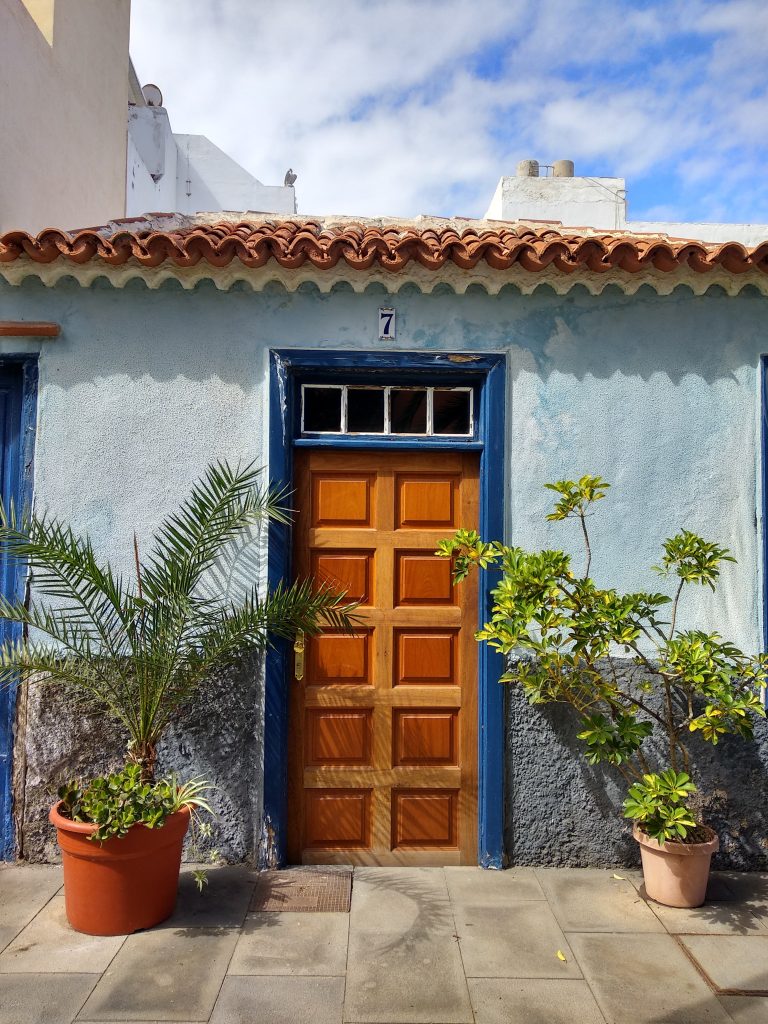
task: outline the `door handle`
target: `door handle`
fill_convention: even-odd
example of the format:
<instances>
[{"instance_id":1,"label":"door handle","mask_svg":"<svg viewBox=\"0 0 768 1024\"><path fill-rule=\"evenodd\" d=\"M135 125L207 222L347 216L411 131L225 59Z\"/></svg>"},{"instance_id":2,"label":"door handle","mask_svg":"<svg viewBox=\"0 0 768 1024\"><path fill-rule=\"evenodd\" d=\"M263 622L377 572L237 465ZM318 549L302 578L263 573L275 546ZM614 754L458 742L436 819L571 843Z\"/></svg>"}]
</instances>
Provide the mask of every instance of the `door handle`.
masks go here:
<instances>
[{"instance_id":1,"label":"door handle","mask_svg":"<svg viewBox=\"0 0 768 1024\"><path fill-rule=\"evenodd\" d=\"M300 681L304 678L305 655L305 635L303 630L297 631L295 642L293 646L294 654L294 673L296 681Z\"/></svg>"}]
</instances>

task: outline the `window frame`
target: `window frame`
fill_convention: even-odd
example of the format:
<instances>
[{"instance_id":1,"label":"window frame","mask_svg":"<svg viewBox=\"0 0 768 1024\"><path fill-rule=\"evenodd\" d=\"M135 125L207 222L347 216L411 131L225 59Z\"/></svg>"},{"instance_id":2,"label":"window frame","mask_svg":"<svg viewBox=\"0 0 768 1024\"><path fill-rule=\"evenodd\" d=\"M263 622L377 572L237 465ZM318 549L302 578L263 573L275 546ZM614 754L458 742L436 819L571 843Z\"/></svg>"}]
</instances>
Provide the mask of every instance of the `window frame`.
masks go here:
<instances>
[{"instance_id":1,"label":"window frame","mask_svg":"<svg viewBox=\"0 0 768 1024\"><path fill-rule=\"evenodd\" d=\"M474 441L477 435L475 389L472 385L426 384L393 384L348 382L334 383L321 379L315 380L309 379L300 383L298 436L304 440L318 437L394 439L400 438L447 439L453 438L463 441ZM382 431L352 431L348 429L348 396L350 390L358 391L365 390L377 391L384 394L384 422ZM308 389L341 390L340 430L307 430L305 424L305 396ZM391 420L391 397L393 392L425 391L427 396L426 431L393 431ZM434 431L434 396L436 391L465 393L469 395L469 408L468 412L469 430L463 433Z\"/></svg>"}]
</instances>

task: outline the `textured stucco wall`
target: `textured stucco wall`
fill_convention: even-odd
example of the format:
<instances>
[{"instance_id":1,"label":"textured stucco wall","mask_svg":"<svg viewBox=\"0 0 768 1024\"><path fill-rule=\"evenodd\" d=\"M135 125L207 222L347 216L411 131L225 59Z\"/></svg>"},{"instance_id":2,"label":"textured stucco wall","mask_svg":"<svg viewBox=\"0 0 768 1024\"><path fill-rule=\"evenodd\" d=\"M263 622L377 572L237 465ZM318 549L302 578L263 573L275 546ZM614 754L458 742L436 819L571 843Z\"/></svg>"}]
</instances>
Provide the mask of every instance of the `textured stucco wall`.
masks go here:
<instances>
[{"instance_id":1,"label":"textured stucco wall","mask_svg":"<svg viewBox=\"0 0 768 1024\"><path fill-rule=\"evenodd\" d=\"M620 588L659 585L648 567L657 560L661 539L681 526L697 530L732 547L740 564L726 568L719 594L696 593L682 612L681 626L715 627L751 651L760 647L762 612L759 408L759 357L765 349L765 299L747 291L732 299L715 291L698 299L682 288L665 298L645 289L632 298L610 288L597 298L579 289L562 298L543 288L527 298L510 287L494 298L472 290L464 296L403 291L393 298L376 288L361 296L341 288L326 296L307 286L293 294L274 284L259 294L240 287L226 294L205 283L188 293L172 283L152 292L137 283L116 291L105 283L87 290L67 281L52 290L30 280L18 289L0 284L0 315L10 319L50 319L62 322L62 338L42 346L35 486L36 504L74 521L119 568L130 570L132 531L145 543L164 512L174 506L207 462L216 457L266 459L267 372L269 348L302 347L376 350L377 308L383 303L397 307L399 350L504 351L508 357L507 539L528 546L555 545L579 552L579 537L569 524L547 524L543 518L549 500L542 484L567 474L599 473L615 484L610 499L593 522L595 576ZM510 727L512 781L509 802L516 837L534 801L553 801L556 814L575 817L573 801L585 786L591 794L568 846L570 863L599 862L600 830L615 830L593 807L606 802L578 759L562 756L571 742L569 729L538 710L521 709ZM255 818L262 798L256 718L243 725L240 742L253 751L254 774L247 785ZM553 844L533 840L523 848L515 837L510 852L521 858L554 859ZM556 801L541 770L549 758L558 765ZM753 799L765 801L764 771L753 758L750 779L764 778ZM719 764L731 759L730 746L718 750Z\"/></svg>"}]
</instances>

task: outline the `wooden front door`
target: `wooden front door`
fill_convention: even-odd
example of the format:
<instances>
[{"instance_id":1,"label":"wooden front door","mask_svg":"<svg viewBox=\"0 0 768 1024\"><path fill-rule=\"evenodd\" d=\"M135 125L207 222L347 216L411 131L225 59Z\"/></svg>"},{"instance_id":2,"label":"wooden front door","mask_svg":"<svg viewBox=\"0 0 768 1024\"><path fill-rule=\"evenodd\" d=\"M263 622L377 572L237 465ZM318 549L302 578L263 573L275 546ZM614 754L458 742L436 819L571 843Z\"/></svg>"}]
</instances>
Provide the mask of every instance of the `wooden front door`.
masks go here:
<instances>
[{"instance_id":1,"label":"wooden front door","mask_svg":"<svg viewBox=\"0 0 768 1024\"><path fill-rule=\"evenodd\" d=\"M291 682L288 854L293 863L418 864L477 864L477 653L473 634L478 625L475 574L458 588L452 585L450 560L435 557L436 542L460 527L477 528L479 459L473 452L301 450L295 454L296 519L294 556L297 575L332 581L361 603L362 625L355 636L327 632L307 643L303 680Z\"/></svg>"}]
</instances>

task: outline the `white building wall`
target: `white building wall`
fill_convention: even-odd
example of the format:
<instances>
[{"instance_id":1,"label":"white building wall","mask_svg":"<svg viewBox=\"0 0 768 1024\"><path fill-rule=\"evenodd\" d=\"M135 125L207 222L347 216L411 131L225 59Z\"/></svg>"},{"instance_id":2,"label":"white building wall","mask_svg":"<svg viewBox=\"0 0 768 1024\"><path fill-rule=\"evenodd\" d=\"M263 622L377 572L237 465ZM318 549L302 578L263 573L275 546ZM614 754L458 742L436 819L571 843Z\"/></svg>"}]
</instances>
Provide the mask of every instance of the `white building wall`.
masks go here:
<instances>
[{"instance_id":1,"label":"white building wall","mask_svg":"<svg viewBox=\"0 0 768 1024\"><path fill-rule=\"evenodd\" d=\"M624 178L546 177L517 177L501 177L484 219L515 221L532 219L559 221L568 226L588 226L613 230L624 226L626 189Z\"/></svg>"},{"instance_id":2,"label":"white building wall","mask_svg":"<svg viewBox=\"0 0 768 1024\"><path fill-rule=\"evenodd\" d=\"M126 216L137 216L148 212L185 213L221 210L266 212L293 215L296 211L294 187L264 185L203 135L174 135L165 107L133 105L129 108L126 186Z\"/></svg>"},{"instance_id":3,"label":"white building wall","mask_svg":"<svg viewBox=\"0 0 768 1024\"><path fill-rule=\"evenodd\" d=\"M717 243L736 241L749 246L756 245L768 238L768 224L649 221L627 220L627 192L625 179L612 177L543 177L518 174L501 178L485 215L486 219L509 221L552 221L570 229L588 227L600 230L634 233L664 234L674 238L685 238Z\"/></svg>"},{"instance_id":4,"label":"white building wall","mask_svg":"<svg viewBox=\"0 0 768 1024\"><path fill-rule=\"evenodd\" d=\"M124 0L54 0L26 5L19 0L0 0L0 137L4 146L0 179L0 232L18 228L35 233L49 226L69 228L98 224L123 216L125 209L126 112L128 100L128 49L130 4Z\"/></svg>"},{"instance_id":5,"label":"white building wall","mask_svg":"<svg viewBox=\"0 0 768 1024\"><path fill-rule=\"evenodd\" d=\"M628 221L626 225L628 231L635 233L661 233L672 237L694 239L716 243L736 241L746 246L755 246L768 239L768 224L741 223L673 222Z\"/></svg>"}]
</instances>

